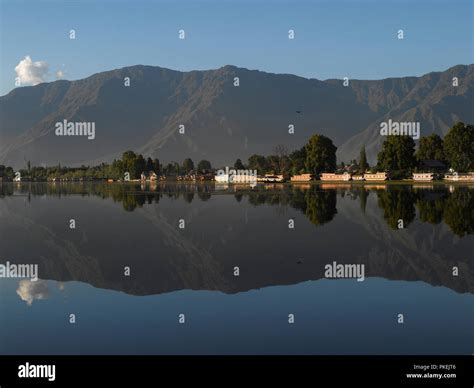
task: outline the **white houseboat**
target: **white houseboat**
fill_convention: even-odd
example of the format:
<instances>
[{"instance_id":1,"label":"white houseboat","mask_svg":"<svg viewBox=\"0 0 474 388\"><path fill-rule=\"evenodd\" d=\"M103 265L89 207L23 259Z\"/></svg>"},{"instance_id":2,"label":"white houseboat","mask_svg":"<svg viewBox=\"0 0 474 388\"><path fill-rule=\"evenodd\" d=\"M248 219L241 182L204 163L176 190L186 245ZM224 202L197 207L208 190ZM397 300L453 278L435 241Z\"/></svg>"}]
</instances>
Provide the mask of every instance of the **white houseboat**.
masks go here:
<instances>
[{"instance_id":1,"label":"white houseboat","mask_svg":"<svg viewBox=\"0 0 474 388\"><path fill-rule=\"evenodd\" d=\"M430 181L434 180L434 173L413 173L413 180L418 181Z\"/></svg>"},{"instance_id":2,"label":"white houseboat","mask_svg":"<svg viewBox=\"0 0 474 388\"><path fill-rule=\"evenodd\" d=\"M350 174L347 172L346 172L342 174L330 173L324 173L320 174L320 180L323 181L350 181L351 179L351 174Z\"/></svg>"},{"instance_id":3,"label":"white houseboat","mask_svg":"<svg viewBox=\"0 0 474 388\"><path fill-rule=\"evenodd\" d=\"M367 181L383 181L388 179L388 174L385 172L378 172L376 173L365 173L364 175L364 179Z\"/></svg>"}]
</instances>

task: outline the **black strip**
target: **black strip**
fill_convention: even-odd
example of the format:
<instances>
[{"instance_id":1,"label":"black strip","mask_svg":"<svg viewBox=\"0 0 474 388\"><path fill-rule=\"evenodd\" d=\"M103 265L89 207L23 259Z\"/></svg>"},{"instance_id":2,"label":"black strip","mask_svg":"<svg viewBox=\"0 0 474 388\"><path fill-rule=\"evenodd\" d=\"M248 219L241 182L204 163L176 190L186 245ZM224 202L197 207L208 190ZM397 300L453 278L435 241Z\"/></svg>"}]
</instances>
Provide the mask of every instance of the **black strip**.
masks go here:
<instances>
[{"instance_id":1,"label":"black strip","mask_svg":"<svg viewBox=\"0 0 474 388\"><path fill-rule=\"evenodd\" d=\"M279 386L283 383L293 386L332 386L336 383L345 383L357 386L377 385L381 386L424 386L473 387L473 357L469 356L0 356L0 387L5 388L32 385L55 386L74 386L78 385L90 386L97 383L112 384L139 386L148 382L155 386L180 386L184 383L224 386L240 383L252 386L259 381L266 386L272 383ZM55 365L55 381L51 382L44 378L18 378L19 366L28 363L32 365ZM406 373L418 373L422 375L429 373L456 374L456 377L437 379L428 377L424 378L407 378ZM431 367L426 370L414 369L414 365L423 365ZM437 368L431 369L434 364Z\"/></svg>"}]
</instances>

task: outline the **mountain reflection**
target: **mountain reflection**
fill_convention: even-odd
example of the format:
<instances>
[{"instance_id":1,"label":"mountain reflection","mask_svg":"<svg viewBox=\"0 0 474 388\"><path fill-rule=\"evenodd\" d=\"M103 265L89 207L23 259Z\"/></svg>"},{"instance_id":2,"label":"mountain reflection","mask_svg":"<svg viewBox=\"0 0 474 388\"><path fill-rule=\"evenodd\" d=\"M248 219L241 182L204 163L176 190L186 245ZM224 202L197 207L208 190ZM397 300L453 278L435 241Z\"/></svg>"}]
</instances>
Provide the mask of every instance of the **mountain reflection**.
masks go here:
<instances>
[{"instance_id":1,"label":"mountain reflection","mask_svg":"<svg viewBox=\"0 0 474 388\"><path fill-rule=\"evenodd\" d=\"M134 295L160 294L184 289L201 290L216 290L226 293L235 293L275 285L294 284L310 280L324 279L324 266L335 260L339 263L362 264L366 265L366 277L381 277L394 280L423 281L434 286L444 286L461 293L474 293L474 266L472 259L474 192L470 186L358 185L265 185L253 187L220 187L210 184L170 184L150 185L85 183L81 184L0 184L0 259L14 263L38 264L40 277L47 280L85 282L96 287L122 291ZM22 280L16 293L28 304L47 297L48 291L43 283L32 284ZM77 230L68 229L71 217L77 220ZM132 277L124 277L125 266L131 266ZM186 229L177 228L179 219L186 219ZM235 265L240 267L241 275L238 279L233 274ZM289 218L295 219L295 231L288 228ZM459 267L459 277L452 276L454 266ZM404 228L399 229L399 219L403 220Z\"/></svg>"}]
</instances>

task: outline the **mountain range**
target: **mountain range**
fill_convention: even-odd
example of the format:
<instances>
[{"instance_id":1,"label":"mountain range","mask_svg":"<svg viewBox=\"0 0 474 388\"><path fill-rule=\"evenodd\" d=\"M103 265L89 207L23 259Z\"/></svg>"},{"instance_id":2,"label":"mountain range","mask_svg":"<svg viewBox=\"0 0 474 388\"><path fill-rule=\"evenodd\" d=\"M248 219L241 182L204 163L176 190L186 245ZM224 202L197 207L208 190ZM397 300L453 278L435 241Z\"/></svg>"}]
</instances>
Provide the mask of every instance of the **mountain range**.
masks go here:
<instances>
[{"instance_id":1,"label":"mountain range","mask_svg":"<svg viewBox=\"0 0 474 388\"><path fill-rule=\"evenodd\" d=\"M421 136L433 133L444 134L457 121L474 123L473 96L474 64L454 66L443 72L434 72L418 77L389 78L381 80L350 80L345 87L343 80L330 79L324 81L285 74L274 74L227 65L215 70L181 72L158 67L138 65L99 73L77 81L62 80L15 89L0 98L0 163L22 169L29 160L34 165L87 165L110 161L131 149L146 156L157 157L163 162L179 161L189 156L196 162L202 159L210 160L214 166L232 165L238 157L245 161L252 154L271 154L276 144L285 144L290 151L302 146L312 134L319 133L330 137L338 148L338 160L347 161L358 158L361 147L365 145L369 162L373 163L384 139L379 133L380 123L386 120L420 122ZM55 124L64 120L95 123L95 140L90 140L85 136L55 136ZM288 133L289 125L294 125L294 134ZM457 78L458 86L453 86L453 78ZM184 125L184 133L179 132L180 125ZM131 84L125 87L127 76Z\"/></svg>"}]
</instances>

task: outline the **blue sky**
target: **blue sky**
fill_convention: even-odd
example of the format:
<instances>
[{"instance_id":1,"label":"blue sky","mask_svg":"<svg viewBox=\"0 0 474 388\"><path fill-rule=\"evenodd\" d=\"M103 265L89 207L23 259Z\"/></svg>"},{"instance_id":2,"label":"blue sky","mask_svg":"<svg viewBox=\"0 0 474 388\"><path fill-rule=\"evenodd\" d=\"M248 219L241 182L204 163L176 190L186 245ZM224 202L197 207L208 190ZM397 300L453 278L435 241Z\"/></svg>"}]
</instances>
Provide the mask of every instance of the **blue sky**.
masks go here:
<instances>
[{"instance_id":1,"label":"blue sky","mask_svg":"<svg viewBox=\"0 0 474 388\"><path fill-rule=\"evenodd\" d=\"M45 61L49 72L41 77L47 81L56 80L56 71L61 70L65 79L80 79L99 72L136 64L154 65L180 70L205 69L217 68L227 64L278 73L290 73L310 78L326 79L331 78L372 79L423 74L446 69L454 65L473 63L473 4L472 0L353 1L180 1L173 2L133 0L123 1L102 0L88 1L0 0L0 96L15 88L16 66L26 56L30 56L32 61ZM177 39L180 28L186 31L186 40ZM76 29L76 40L69 39L69 29ZM288 40L288 29L295 30L295 39ZM404 40L397 39L398 29L404 29Z\"/></svg>"}]
</instances>

